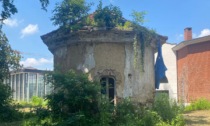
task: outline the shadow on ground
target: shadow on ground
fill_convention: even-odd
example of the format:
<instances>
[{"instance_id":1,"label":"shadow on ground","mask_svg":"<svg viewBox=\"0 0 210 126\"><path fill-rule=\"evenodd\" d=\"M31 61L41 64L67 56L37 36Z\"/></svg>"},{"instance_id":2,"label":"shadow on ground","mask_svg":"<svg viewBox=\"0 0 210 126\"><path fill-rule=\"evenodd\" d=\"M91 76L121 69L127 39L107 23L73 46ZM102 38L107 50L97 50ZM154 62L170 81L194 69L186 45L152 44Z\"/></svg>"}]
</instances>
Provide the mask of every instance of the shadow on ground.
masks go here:
<instances>
[{"instance_id":1,"label":"shadow on ground","mask_svg":"<svg viewBox=\"0 0 210 126\"><path fill-rule=\"evenodd\" d=\"M196 111L185 113L184 116L186 121L186 125L189 126L210 126L210 111L208 110L209 111L205 110L201 110L203 111Z\"/></svg>"}]
</instances>

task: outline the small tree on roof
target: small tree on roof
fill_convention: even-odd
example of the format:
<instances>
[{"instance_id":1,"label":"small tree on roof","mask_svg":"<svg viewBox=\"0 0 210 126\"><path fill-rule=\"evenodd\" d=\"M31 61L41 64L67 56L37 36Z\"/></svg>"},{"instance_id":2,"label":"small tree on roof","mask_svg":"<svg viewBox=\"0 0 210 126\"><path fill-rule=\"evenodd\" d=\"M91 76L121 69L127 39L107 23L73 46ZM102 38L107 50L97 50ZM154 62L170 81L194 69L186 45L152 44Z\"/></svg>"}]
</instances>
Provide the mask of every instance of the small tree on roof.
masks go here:
<instances>
[{"instance_id":1,"label":"small tree on roof","mask_svg":"<svg viewBox=\"0 0 210 126\"><path fill-rule=\"evenodd\" d=\"M81 23L78 21L81 21L83 17L87 16L90 9L91 4L88 4L84 1L86 0L64 0L60 3L57 3L55 9L53 10L54 16L50 19L52 20L54 25L57 25L61 27L62 28L70 29L71 30L78 29L79 26L80 28Z\"/></svg>"}]
</instances>

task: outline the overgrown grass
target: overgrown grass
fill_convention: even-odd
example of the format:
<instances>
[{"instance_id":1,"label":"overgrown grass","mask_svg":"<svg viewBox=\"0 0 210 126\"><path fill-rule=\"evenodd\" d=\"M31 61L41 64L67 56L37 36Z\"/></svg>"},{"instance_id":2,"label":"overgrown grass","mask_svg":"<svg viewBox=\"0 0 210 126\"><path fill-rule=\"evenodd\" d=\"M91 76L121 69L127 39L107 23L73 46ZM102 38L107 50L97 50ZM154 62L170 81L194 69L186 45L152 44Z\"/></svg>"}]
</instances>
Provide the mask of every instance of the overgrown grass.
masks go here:
<instances>
[{"instance_id":1,"label":"overgrown grass","mask_svg":"<svg viewBox=\"0 0 210 126\"><path fill-rule=\"evenodd\" d=\"M43 107L47 106L47 100L44 99L44 98L36 96L33 96L29 102L25 101L20 101L13 103L18 107L22 108L31 107Z\"/></svg>"},{"instance_id":2,"label":"overgrown grass","mask_svg":"<svg viewBox=\"0 0 210 126\"><path fill-rule=\"evenodd\" d=\"M202 98L197 100L196 100L191 103L190 105L185 107L185 112L199 110L210 110L210 101L206 100L208 99Z\"/></svg>"}]
</instances>

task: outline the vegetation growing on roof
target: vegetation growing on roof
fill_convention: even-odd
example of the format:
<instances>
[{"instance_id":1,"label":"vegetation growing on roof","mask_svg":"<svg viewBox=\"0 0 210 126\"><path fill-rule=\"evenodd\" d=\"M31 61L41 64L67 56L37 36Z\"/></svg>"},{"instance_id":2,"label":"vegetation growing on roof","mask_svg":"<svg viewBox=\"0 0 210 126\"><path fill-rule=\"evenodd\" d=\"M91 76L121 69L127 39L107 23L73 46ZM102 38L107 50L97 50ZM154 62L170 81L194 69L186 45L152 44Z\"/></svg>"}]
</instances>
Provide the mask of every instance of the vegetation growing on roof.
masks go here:
<instances>
[{"instance_id":1,"label":"vegetation growing on roof","mask_svg":"<svg viewBox=\"0 0 210 126\"><path fill-rule=\"evenodd\" d=\"M53 11L54 14L52 18L50 19L52 20L54 25L57 25L61 27L62 28L68 29L72 31L74 31L80 29L83 25L84 27L84 16L85 18L88 14L89 9L90 11L91 4L86 3L85 0L63 0L61 3L57 3L55 9Z\"/></svg>"},{"instance_id":2,"label":"vegetation growing on roof","mask_svg":"<svg viewBox=\"0 0 210 126\"><path fill-rule=\"evenodd\" d=\"M107 6L106 5L103 9L102 2L103 1L99 1L99 4L96 10L94 15L94 19L96 23L96 26L101 27L113 28L117 26L119 24L123 22L122 12L119 7L111 5Z\"/></svg>"},{"instance_id":3,"label":"vegetation growing on roof","mask_svg":"<svg viewBox=\"0 0 210 126\"><path fill-rule=\"evenodd\" d=\"M151 42L153 38L157 36L157 34L152 30L150 30L142 26L141 26L145 21L144 19L146 12L141 12L135 11L134 10L130 16L131 16L133 20L131 21L125 20L122 15L122 12L119 7L111 5L110 5L103 7L102 1L100 0L98 5L97 8L93 14L88 14L88 10L89 11L92 4L90 3L86 3L85 0L65 0L59 4L57 4L55 9L54 12L54 16L50 19L53 21L54 25L57 25L61 27L59 28L65 28L67 32L75 31L79 30L85 26L92 27L101 27L105 28L109 30L114 28L120 30L131 30L135 32L134 43L133 41L134 55L134 66L137 66L138 58L138 56L141 63L140 67L140 71L144 72L144 63L145 47L147 47ZM140 52L137 51L140 50Z\"/></svg>"}]
</instances>

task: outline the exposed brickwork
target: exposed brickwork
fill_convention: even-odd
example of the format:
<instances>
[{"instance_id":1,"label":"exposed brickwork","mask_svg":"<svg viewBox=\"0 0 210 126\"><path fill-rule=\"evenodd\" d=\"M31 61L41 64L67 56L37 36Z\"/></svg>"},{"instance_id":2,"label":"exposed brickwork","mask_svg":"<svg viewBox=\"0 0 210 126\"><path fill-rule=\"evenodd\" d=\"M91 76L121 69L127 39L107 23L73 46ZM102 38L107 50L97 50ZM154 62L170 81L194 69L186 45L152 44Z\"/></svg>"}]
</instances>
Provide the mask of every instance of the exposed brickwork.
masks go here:
<instances>
[{"instance_id":1,"label":"exposed brickwork","mask_svg":"<svg viewBox=\"0 0 210 126\"><path fill-rule=\"evenodd\" d=\"M192 38L192 28L185 28L184 31L184 39L185 41L193 39Z\"/></svg>"},{"instance_id":2,"label":"exposed brickwork","mask_svg":"<svg viewBox=\"0 0 210 126\"><path fill-rule=\"evenodd\" d=\"M178 82L178 96L179 100L184 100L184 102L189 102L196 99L203 97L204 97L210 100L210 41L208 42L204 42L196 44L189 45L177 51L177 62Z\"/></svg>"}]
</instances>

